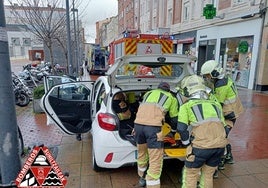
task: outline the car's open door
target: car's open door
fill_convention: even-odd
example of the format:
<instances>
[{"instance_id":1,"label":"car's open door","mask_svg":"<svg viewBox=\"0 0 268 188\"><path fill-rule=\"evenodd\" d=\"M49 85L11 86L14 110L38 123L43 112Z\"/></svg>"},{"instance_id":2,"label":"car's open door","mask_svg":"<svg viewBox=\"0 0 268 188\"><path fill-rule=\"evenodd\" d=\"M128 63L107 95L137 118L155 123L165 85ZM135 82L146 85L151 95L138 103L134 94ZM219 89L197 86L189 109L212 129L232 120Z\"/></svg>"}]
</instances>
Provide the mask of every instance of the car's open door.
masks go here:
<instances>
[{"instance_id":1,"label":"car's open door","mask_svg":"<svg viewBox=\"0 0 268 188\"><path fill-rule=\"evenodd\" d=\"M80 82L71 82L63 84L55 85L48 90L42 98L41 102L45 112L56 124L63 131L68 134L73 134L84 133L88 132L91 128L91 119L90 115L91 109L91 93L94 81L84 81Z\"/></svg>"}]
</instances>

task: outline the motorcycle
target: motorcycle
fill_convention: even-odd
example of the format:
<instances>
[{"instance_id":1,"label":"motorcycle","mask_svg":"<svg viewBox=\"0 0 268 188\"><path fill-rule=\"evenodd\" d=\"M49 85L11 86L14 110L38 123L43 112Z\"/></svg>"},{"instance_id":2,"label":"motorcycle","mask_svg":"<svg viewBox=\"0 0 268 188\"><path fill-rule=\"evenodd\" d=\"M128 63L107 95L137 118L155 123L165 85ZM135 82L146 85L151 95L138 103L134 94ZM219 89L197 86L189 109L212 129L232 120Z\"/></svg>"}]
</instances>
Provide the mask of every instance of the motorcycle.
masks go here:
<instances>
[{"instance_id":1,"label":"motorcycle","mask_svg":"<svg viewBox=\"0 0 268 188\"><path fill-rule=\"evenodd\" d=\"M13 88L15 99L15 104L18 106L22 107L26 106L30 103L30 99L29 95L28 95L26 90L24 88L22 84L15 85L13 82Z\"/></svg>"},{"instance_id":2,"label":"motorcycle","mask_svg":"<svg viewBox=\"0 0 268 188\"><path fill-rule=\"evenodd\" d=\"M26 90L26 94L30 97L30 101L32 101L33 97L33 88L29 88L26 84L25 86L25 82L13 72L12 73L12 81L14 86L12 87L14 88L16 86L22 87L25 92Z\"/></svg>"}]
</instances>

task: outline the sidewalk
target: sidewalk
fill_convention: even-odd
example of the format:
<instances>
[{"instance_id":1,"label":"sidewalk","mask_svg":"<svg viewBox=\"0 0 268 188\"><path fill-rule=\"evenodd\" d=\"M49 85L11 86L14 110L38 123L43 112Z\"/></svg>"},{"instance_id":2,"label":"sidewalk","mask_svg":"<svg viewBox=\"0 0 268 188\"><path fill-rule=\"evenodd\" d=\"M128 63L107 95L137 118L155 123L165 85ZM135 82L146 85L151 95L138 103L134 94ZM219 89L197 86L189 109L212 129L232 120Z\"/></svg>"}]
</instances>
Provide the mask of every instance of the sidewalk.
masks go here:
<instances>
[{"instance_id":1,"label":"sidewalk","mask_svg":"<svg viewBox=\"0 0 268 188\"><path fill-rule=\"evenodd\" d=\"M20 108L16 107L17 111L17 118L18 124L21 128L26 146L30 146L38 144L45 144L45 146L58 146L59 150L58 156L56 160L63 172L69 172L70 176L67 179L67 184L66 188L125 188L132 187L136 184L138 179L136 171L136 167L124 167L117 169L111 169L97 173L92 170L91 143L91 137L90 133L82 135L82 141L77 141L74 135L70 136L62 133L59 129L54 126L46 126L46 114L34 114L32 111L32 103L28 107ZM263 188L268 187L268 127L266 122L268 122L268 95L241 88L239 91L245 111L238 120L230 135L230 141L232 145L235 164L231 165L226 165L226 169L219 173L219 178L214 180L214 187L217 188ZM173 161L165 162L161 178L161 188L171 188L180 187L179 178L179 173L183 164L182 162L177 160Z\"/></svg>"},{"instance_id":2,"label":"sidewalk","mask_svg":"<svg viewBox=\"0 0 268 188\"><path fill-rule=\"evenodd\" d=\"M90 133L82 134L82 141L77 141L74 135L67 135L61 132L57 127L52 125L46 126L46 114L34 114L32 108L32 102L26 107L16 107L18 125L20 126L26 147L41 144L43 144L48 147L57 146L59 150L58 156L56 160L62 171L63 172L69 172L70 176L67 179L67 184L66 188L130 188L137 183L138 178L135 166L125 167L117 169L109 169L98 173L92 170L91 139ZM234 128L231 132L229 137L232 147L235 163L232 165L226 165L226 168L219 173L219 178L214 180L214 188L264 188L268 187L268 128L267 124L268 120L268 92L262 93L244 89L239 89L239 94L245 109L244 113L239 117ZM176 160L164 161L164 166L161 178L161 188L180 188L179 178L181 169L183 162ZM89 80L86 70L82 80ZM25 63L17 63L19 67Z\"/></svg>"}]
</instances>

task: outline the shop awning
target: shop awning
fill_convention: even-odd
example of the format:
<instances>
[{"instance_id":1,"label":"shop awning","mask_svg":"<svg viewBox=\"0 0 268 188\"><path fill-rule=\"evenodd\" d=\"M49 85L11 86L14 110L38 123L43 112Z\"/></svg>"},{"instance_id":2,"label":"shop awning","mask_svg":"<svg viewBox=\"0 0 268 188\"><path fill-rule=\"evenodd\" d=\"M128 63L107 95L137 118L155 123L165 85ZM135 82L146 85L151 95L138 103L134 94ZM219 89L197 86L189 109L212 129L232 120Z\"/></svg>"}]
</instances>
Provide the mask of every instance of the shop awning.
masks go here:
<instances>
[{"instance_id":1,"label":"shop awning","mask_svg":"<svg viewBox=\"0 0 268 188\"><path fill-rule=\"evenodd\" d=\"M178 39L177 42L178 44L187 43L193 43L195 39L195 37L190 37L188 38L182 39Z\"/></svg>"}]
</instances>

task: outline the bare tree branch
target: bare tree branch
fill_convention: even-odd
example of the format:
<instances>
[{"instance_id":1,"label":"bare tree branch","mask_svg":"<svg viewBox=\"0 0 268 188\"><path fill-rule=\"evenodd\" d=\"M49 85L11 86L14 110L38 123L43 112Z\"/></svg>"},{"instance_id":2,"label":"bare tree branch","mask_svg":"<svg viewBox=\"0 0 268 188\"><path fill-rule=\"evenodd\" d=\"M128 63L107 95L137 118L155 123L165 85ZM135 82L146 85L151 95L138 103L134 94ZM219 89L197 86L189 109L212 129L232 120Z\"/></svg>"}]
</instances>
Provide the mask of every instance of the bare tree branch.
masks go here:
<instances>
[{"instance_id":1,"label":"bare tree branch","mask_svg":"<svg viewBox=\"0 0 268 188\"><path fill-rule=\"evenodd\" d=\"M61 40L66 40L66 27L65 29L66 21L66 12L64 8L60 8L61 0L17 0L17 4L13 4L10 0L8 0L13 14L16 18L20 20L21 23L27 26L32 33L36 36L38 40L41 40L48 49L50 53L50 60L53 67L54 65L54 57L52 48L53 42ZM62 37L58 37L60 34Z\"/></svg>"}]
</instances>

